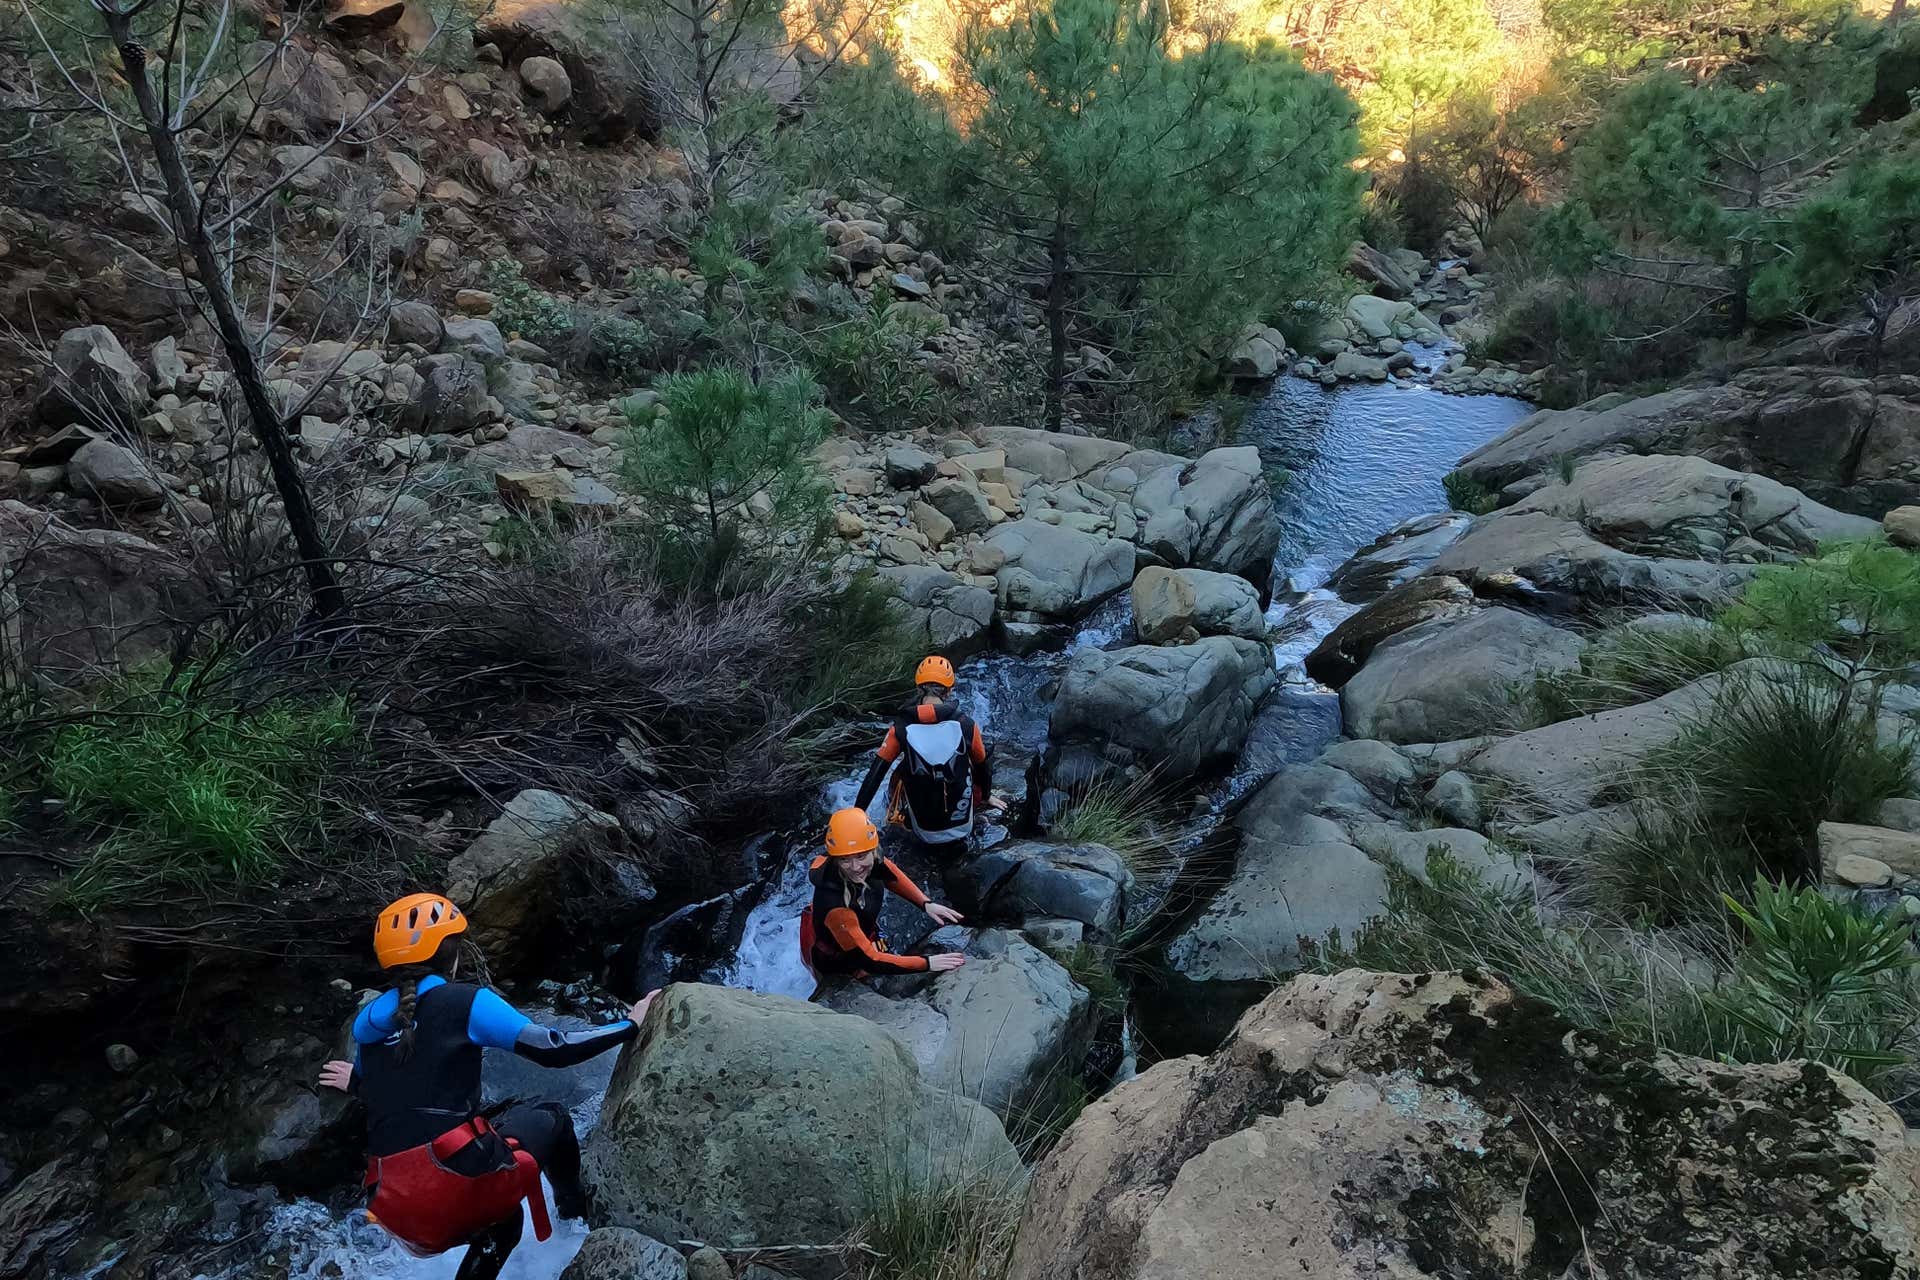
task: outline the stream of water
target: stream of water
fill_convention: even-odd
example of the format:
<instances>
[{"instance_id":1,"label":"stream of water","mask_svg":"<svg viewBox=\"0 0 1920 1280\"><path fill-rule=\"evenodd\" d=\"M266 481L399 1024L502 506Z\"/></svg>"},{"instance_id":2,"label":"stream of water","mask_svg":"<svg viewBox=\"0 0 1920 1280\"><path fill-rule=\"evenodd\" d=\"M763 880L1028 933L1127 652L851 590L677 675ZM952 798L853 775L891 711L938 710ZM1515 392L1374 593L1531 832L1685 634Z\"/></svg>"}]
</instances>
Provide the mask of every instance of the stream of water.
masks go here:
<instances>
[{"instance_id":1,"label":"stream of water","mask_svg":"<svg viewBox=\"0 0 1920 1280\"><path fill-rule=\"evenodd\" d=\"M1275 563L1274 602L1267 615L1278 636L1275 659L1289 682L1269 709L1282 756L1263 756L1269 773L1274 761L1314 752L1338 731L1337 703L1326 719L1327 696L1300 673L1298 664L1323 635L1358 607L1325 587L1335 570L1357 550L1404 520L1447 507L1441 479L1459 458L1531 412L1530 404L1505 397L1460 397L1438 394L1419 382L1349 385L1330 390L1302 379L1280 378L1242 423L1240 443L1256 445L1266 460L1289 474L1276 499L1283 532ZM1085 647L1110 647L1131 641L1131 607L1124 591L1084 624L1066 651L1019 657L995 653L962 667L960 694L994 746L1002 775L1015 774L1045 743L1053 683L1072 652ZM452 1280L460 1254L416 1260L354 1214L343 1218L309 1200L280 1209L269 1229L290 1250L293 1280ZM733 958L703 975L707 981L805 999L815 984L798 957L798 915L810 895L806 874L813 843L787 848L778 881L751 910ZM578 1222L555 1222L555 1236L541 1245L529 1239L513 1256L502 1280L554 1280L577 1249L586 1229ZM592 1127L613 1062L611 1055L568 1083L578 1096L568 1098L583 1136ZM820 813L853 802L864 763L822 790ZM1250 759L1229 784L1232 790L1257 778L1264 768ZM1427 368L1445 356L1439 349L1410 348ZM990 827L986 840L1004 838L1004 831Z\"/></svg>"}]
</instances>

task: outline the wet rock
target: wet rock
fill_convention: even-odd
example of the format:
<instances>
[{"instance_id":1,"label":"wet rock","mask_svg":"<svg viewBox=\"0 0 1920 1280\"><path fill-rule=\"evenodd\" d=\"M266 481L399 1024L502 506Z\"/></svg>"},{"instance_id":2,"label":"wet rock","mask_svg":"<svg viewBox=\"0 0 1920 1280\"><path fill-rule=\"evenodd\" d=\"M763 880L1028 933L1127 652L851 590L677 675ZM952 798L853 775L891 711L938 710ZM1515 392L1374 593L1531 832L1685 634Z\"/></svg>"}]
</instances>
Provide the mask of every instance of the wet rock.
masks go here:
<instances>
[{"instance_id":1,"label":"wet rock","mask_svg":"<svg viewBox=\"0 0 1920 1280\"><path fill-rule=\"evenodd\" d=\"M1056 743L1089 742L1113 763L1155 768L1163 778L1186 777L1233 758L1243 743L1258 704L1277 683L1270 647L1262 643L1231 637L1208 637L1178 648L1139 646L1107 651L1083 648L1070 659L1052 710L1050 732Z\"/></svg>"},{"instance_id":2,"label":"wet rock","mask_svg":"<svg viewBox=\"0 0 1920 1280\"><path fill-rule=\"evenodd\" d=\"M1126 896L1134 880L1122 858L1102 845L1058 845L1035 841L1009 841L985 849L946 870L945 883L956 905L973 920L1019 924L1041 917L1075 921L1095 936L1115 937L1125 920Z\"/></svg>"},{"instance_id":3,"label":"wet rock","mask_svg":"<svg viewBox=\"0 0 1920 1280\"><path fill-rule=\"evenodd\" d=\"M1049 524L1032 517L1002 524L989 534L984 545L1003 560L996 574L1001 607L1037 615L1043 620L1071 621L1085 615L1093 606L1131 582L1134 565L1134 548L1126 542Z\"/></svg>"},{"instance_id":4,"label":"wet rock","mask_svg":"<svg viewBox=\"0 0 1920 1280\"><path fill-rule=\"evenodd\" d=\"M1412 580L1429 564L1466 531L1471 519L1463 514L1449 512L1417 516L1400 524L1351 556L1328 580L1327 587L1349 603L1369 603L1387 592Z\"/></svg>"},{"instance_id":5,"label":"wet rock","mask_svg":"<svg viewBox=\"0 0 1920 1280\"><path fill-rule=\"evenodd\" d=\"M1497 607L1480 609L1461 618L1442 618L1402 630L1374 648L1363 667L1340 690L1347 731L1358 736L1402 743L1446 741L1492 731L1511 722L1516 695L1524 693L1535 675L1574 668L1583 646L1578 636L1515 610Z\"/></svg>"},{"instance_id":6,"label":"wet rock","mask_svg":"<svg viewBox=\"0 0 1920 1280\"><path fill-rule=\"evenodd\" d=\"M1315 679L1335 689L1342 687L1367 661L1375 648L1392 636L1417 625L1439 619L1462 617L1475 606L1474 595L1464 582L1450 575L1433 574L1419 577L1382 595L1378 600L1336 626L1304 660L1305 671Z\"/></svg>"},{"instance_id":7,"label":"wet rock","mask_svg":"<svg viewBox=\"0 0 1920 1280\"><path fill-rule=\"evenodd\" d=\"M993 592L961 581L949 572L929 566L887 566L877 571L878 579L893 586L905 611L907 627L915 637L923 638L920 647L959 660L986 648L994 611Z\"/></svg>"},{"instance_id":8,"label":"wet rock","mask_svg":"<svg viewBox=\"0 0 1920 1280\"><path fill-rule=\"evenodd\" d=\"M969 961L958 969L923 980L885 979L890 995L861 983L836 984L820 999L829 1009L861 1016L888 1030L914 1057L924 1083L980 1102L1004 1120L1036 1107L1056 1080L1076 1075L1092 1042L1093 1010L1089 996L1056 961L1016 935L992 929L978 934L966 949ZM910 984L910 995L891 989Z\"/></svg>"},{"instance_id":9,"label":"wet rock","mask_svg":"<svg viewBox=\"0 0 1920 1280\"><path fill-rule=\"evenodd\" d=\"M1280 1276L1471 1275L1526 1273L1781 1280L1813 1271L1840 1280L1899 1274L1920 1265L1920 1172L1898 1116L1848 1077L1806 1062L1741 1067L1639 1050L1568 1027L1548 1009L1489 978L1450 974L1413 977L1357 971L1296 979L1264 1000L1211 1059L1169 1059L1090 1105L1034 1174L1009 1280L1127 1280L1194 1275L1243 1280ZM1775 1144L1800 1154L1789 1166L1770 1156ZM1685 1230L1646 1229L1675 1221Z\"/></svg>"},{"instance_id":10,"label":"wet rock","mask_svg":"<svg viewBox=\"0 0 1920 1280\"><path fill-rule=\"evenodd\" d=\"M157 506L165 500L166 490L145 460L128 448L104 439L91 441L77 451L68 465L69 482L76 492L96 497L106 508L117 510L138 510Z\"/></svg>"},{"instance_id":11,"label":"wet rock","mask_svg":"<svg viewBox=\"0 0 1920 1280\"><path fill-rule=\"evenodd\" d=\"M1136 575L1132 587L1134 624L1141 640L1148 644L1183 643L1204 635L1229 635L1258 640L1266 639L1266 624L1257 593L1251 584L1235 576L1194 569L1171 570L1151 565Z\"/></svg>"},{"instance_id":12,"label":"wet rock","mask_svg":"<svg viewBox=\"0 0 1920 1280\"><path fill-rule=\"evenodd\" d=\"M863 1218L874 1174L926 1178L1018 1177L1018 1159L991 1111L925 1083L912 1056L892 1035L870 1022L787 998L703 985L672 985L659 997L637 1042L625 1050L585 1153L583 1172L604 1220L670 1239L698 1239L727 1246L833 1241Z\"/></svg>"},{"instance_id":13,"label":"wet rock","mask_svg":"<svg viewBox=\"0 0 1920 1280\"><path fill-rule=\"evenodd\" d=\"M36 402L36 414L43 424L56 427L83 421L106 429L116 425L130 426L151 404L151 380L128 355L110 329L96 325L67 330L54 345L50 366Z\"/></svg>"},{"instance_id":14,"label":"wet rock","mask_svg":"<svg viewBox=\"0 0 1920 1280\"><path fill-rule=\"evenodd\" d=\"M1920 548L1920 505L1908 505L1889 511L1883 518L1882 525L1888 540L1895 545L1910 548Z\"/></svg>"},{"instance_id":15,"label":"wet rock","mask_svg":"<svg viewBox=\"0 0 1920 1280\"><path fill-rule=\"evenodd\" d=\"M494 963L509 967L528 958L542 928L547 926L567 882L563 870L568 861L604 845L619 829L618 819L550 790L528 789L515 796L477 839L447 864L447 894L470 914L472 933Z\"/></svg>"},{"instance_id":16,"label":"wet rock","mask_svg":"<svg viewBox=\"0 0 1920 1280\"><path fill-rule=\"evenodd\" d=\"M576 1254L560 1274L559 1280L690 1280L690 1267L679 1251L637 1231L616 1226L597 1228L589 1233Z\"/></svg>"},{"instance_id":17,"label":"wet rock","mask_svg":"<svg viewBox=\"0 0 1920 1280\"><path fill-rule=\"evenodd\" d=\"M46 1273L63 1252L78 1239L99 1196L98 1174L91 1162L77 1155L65 1155L38 1168L19 1181L0 1201L0 1275L11 1277Z\"/></svg>"}]
</instances>

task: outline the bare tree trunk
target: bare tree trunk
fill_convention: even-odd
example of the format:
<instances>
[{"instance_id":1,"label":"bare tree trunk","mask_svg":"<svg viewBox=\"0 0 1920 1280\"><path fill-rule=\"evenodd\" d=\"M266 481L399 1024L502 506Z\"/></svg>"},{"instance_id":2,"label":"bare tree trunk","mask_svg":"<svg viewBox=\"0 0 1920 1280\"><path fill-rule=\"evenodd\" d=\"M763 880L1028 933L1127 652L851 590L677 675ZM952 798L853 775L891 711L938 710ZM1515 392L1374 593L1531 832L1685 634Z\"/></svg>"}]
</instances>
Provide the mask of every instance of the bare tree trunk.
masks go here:
<instances>
[{"instance_id":1,"label":"bare tree trunk","mask_svg":"<svg viewBox=\"0 0 1920 1280\"><path fill-rule=\"evenodd\" d=\"M1057 215L1049 246L1048 292L1046 305L1049 335L1049 358L1045 399L1047 430L1059 431L1062 425L1066 362L1067 329L1066 316L1070 272L1066 225L1063 217Z\"/></svg>"},{"instance_id":2,"label":"bare tree trunk","mask_svg":"<svg viewBox=\"0 0 1920 1280\"><path fill-rule=\"evenodd\" d=\"M267 457L308 582L314 616L327 617L343 610L346 602L279 411L275 409L231 294L231 285L202 223L200 203L174 132L155 95L146 71L146 51L131 33L132 15L101 5L102 20L118 52L166 186L169 206L181 241L195 263L220 339L232 365L258 442Z\"/></svg>"}]
</instances>

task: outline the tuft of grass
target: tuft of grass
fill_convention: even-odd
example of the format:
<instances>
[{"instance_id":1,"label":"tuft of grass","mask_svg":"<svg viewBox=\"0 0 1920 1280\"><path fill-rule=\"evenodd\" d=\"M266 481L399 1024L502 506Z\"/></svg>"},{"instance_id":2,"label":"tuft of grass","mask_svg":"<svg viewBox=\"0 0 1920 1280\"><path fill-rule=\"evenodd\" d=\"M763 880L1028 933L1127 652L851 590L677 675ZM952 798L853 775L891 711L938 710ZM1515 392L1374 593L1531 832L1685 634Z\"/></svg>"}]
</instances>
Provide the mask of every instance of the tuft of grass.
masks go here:
<instances>
[{"instance_id":1,"label":"tuft of grass","mask_svg":"<svg viewBox=\"0 0 1920 1280\"><path fill-rule=\"evenodd\" d=\"M1098 844L1113 850L1136 876L1144 878L1177 870L1177 858L1165 831L1164 802L1150 773L1125 783L1111 774L1101 774L1076 793L1067 809L1056 818L1048 833L1054 841L1067 844Z\"/></svg>"},{"instance_id":2,"label":"tuft of grass","mask_svg":"<svg viewBox=\"0 0 1920 1280\"><path fill-rule=\"evenodd\" d=\"M1648 701L1657 698L1753 655L1745 633L1730 626L1703 626L1695 628L1652 628L1625 627L1604 633L1583 651L1575 668L1537 674L1525 703L1541 725Z\"/></svg>"},{"instance_id":3,"label":"tuft of grass","mask_svg":"<svg viewBox=\"0 0 1920 1280\"><path fill-rule=\"evenodd\" d=\"M99 831L105 838L68 878L61 894L69 904L85 910L145 890L230 882L253 887L270 883L280 874L287 852L318 829L326 801L326 779L340 768L359 731L345 699L283 700L252 709L209 704L191 692L191 683L169 688L152 677L137 677L118 688L118 697L51 734L41 766L45 788L64 803L67 820Z\"/></svg>"},{"instance_id":4,"label":"tuft of grass","mask_svg":"<svg viewBox=\"0 0 1920 1280\"><path fill-rule=\"evenodd\" d=\"M1012 1111L1007 1118L1007 1134L1024 1162L1030 1165L1042 1158L1055 1147L1094 1096L1082 1076L1075 1072L1055 1072L1046 1082L1038 1096L1026 1106Z\"/></svg>"},{"instance_id":5,"label":"tuft of grass","mask_svg":"<svg viewBox=\"0 0 1920 1280\"><path fill-rule=\"evenodd\" d=\"M865 1221L855 1230L846 1250L846 1269L858 1280L997 1280L1005 1274L1023 1203L1019 1193L1010 1190L1005 1179L989 1177L937 1182L903 1177L877 1190Z\"/></svg>"},{"instance_id":6,"label":"tuft of grass","mask_svg":"<svg viewBox=\"0 0 1920 1280\"><path fill-rule=\"evenodd\" d=\"M1057 958L1072 980L1088 991L1098 1016L1103 1019L1117 1017L1124 1013L1127 1001L1126 988L1119 977L1107 952L1101 948L1082 943Z\"/></svg>"},{"instance_id":7,"label":"tuft of grass","mask_svg":"<svg viewBox=\"0 0 1920 1280\"><path fill-rule=\"evenodd\" d=\"M1496 509L1498 505L1498 494L1461 472L1452 472L1443 477L1442 482L1450 508L1473 515L1485 515Z\"/></svg>"},{"instance_id":8,"label":"tuft of grass","mask_svg":"<svg viewBox=\"0 0 1920 1280\"><path fill-rule=\"evenodd\" d=\"M1819 872L1815 835L1821 821L1858 821L1870 815L1882 801L1905 793L1916 756L1912 739L1889 743L1881 740L1877 699L1809 664L1762 676L1736 676L1663 747L1645 762L1645 789L1654 797L1685 797L1707 826L1735 846L1750 849L1756 867L1770 879L1817 880Z\"/></svg>"}]
</instances>

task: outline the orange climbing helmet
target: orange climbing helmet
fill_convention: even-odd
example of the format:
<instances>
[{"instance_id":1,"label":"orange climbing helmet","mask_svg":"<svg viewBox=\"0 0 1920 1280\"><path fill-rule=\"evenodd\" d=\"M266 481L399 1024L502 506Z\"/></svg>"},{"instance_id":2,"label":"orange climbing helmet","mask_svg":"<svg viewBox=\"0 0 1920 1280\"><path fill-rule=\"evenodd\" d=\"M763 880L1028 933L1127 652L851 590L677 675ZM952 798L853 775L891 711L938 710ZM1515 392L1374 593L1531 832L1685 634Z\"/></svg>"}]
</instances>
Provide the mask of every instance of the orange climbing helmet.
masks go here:
<instances>
[{"instance_id":1,"label":"orange climbing helmet","mask_svg":"<svg viewBox=\"0 0 1920 1280\"><path fill-rule=\"evenodd\" d=\"M953 666L947 658L936 655L925 657L916 668L914 680L916 686L935 684L951 690L955 684L955 675Z\"/></svg>"},{"instance_id":2,"label":"orange climbing helmet","mask_svg":"<svg viewBox=\"0 0 1920 1280\"><path fill-rule=\"evenodd\" d=\"M879 844L878 832L864 810L854 807L847 807L834 812L830 817L825 840L825 847L828 855L836 858L853 856L876 849Z\"/></svg>"},{"instance_id":3,"label":"orange climbing helmet","mask_svg":"<svg viewBox=\"0 0 1920 1280\"><path fill-rule=\"evenodd\" d=\"M432 893L419 893L399 899L381 912L375 921L374 946L379 965L384 969L430 961L446 938L463 933L467 927L467 917L447 897Z\"/></svg>"}]
</instances>

